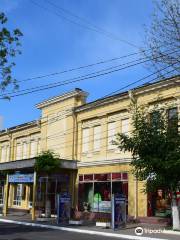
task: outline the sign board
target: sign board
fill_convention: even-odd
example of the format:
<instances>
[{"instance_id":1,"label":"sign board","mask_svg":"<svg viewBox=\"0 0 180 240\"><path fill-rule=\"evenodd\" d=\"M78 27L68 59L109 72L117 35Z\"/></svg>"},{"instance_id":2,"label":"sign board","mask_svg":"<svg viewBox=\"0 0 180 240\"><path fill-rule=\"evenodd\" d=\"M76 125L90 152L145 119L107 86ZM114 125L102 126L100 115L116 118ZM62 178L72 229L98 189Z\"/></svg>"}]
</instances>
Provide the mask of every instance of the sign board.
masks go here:
<instances>
[{"instance_id":1,"label":"sign board","mask_svg":"<svg viewBox=\"0 0 180 240\"><path fill-rule=\"evenodd\" d=\"M58 204L57 213L58 219L57 217L58 224L68 224L70 218L71 204L71 198L69 194L67 193L61 193L63 194L58 194L57 199L58 200L57 202Z\"/></svg>"},{"instance_id":2,"label":"sign board","mask_svg":"<svg viewBox=\"0 0 180 240\"><path fill-rule=\"evenodd\" d=\"M125 226L126 222L126 197L124 195L120 194L113 194L112 197L112 228L115 230L124 226Z\"/></svg>"},{"instance_id":3,"label":"sign board","mask_svg":"<svg viewBox=\"0 0 180 240\"><path fill-rule=\"evenodd\" d=\"M19 174L13 174L9 175L9 183L33 183L34 181L34 174L21 174L17 173Z\"/></svg>"}]
</instances>

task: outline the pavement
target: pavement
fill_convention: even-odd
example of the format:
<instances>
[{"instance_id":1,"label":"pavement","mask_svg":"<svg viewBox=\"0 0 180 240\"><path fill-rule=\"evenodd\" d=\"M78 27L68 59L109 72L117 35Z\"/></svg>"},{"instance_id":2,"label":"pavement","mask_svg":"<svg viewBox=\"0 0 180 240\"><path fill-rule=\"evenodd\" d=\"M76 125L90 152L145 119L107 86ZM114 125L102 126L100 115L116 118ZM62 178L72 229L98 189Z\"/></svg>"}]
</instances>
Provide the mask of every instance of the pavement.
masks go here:
<instances>
[{"instance_id":1,"label":"pavement","mask_svg":"<svg viewBox=\"0 0 180 240\"><path fill-rule=\"evenodd\" d=\"M93 224L85 224L81 226L60 226L53 220L46 222L40 222L38 221L32 222L29 217L12 215L7 217L0 217L0 239L5 240L24 240L39 239L37 240L46 239L67 239L65 240L75 239L82 240L80 239L92 240L99 239L97 240L113 239L117 238L122 239L150 240L154 239L159 240L165 239L174 240L180 240L180 232L173 231L165 229L161 226L156 225L138 224L128 224L125 228L118 230L114 231L111 229L101 228L97 227ZM138 226L143 233L144 234L140 235L135 234L135 230Z\"/></svg>"}]
</instances>

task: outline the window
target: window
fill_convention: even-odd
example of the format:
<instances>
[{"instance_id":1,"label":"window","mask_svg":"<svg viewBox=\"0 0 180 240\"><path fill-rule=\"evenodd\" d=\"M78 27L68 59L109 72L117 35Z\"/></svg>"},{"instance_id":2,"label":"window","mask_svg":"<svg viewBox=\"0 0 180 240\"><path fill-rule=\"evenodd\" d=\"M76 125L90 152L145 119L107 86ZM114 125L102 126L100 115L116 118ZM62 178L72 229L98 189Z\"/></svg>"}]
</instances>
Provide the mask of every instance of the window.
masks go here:
<instances>
[{"instance_id":1,"label":"window","mask_svg":"<svg viewBox=\"0 0 180 240\"><path fill-rule=\"evenodd\" d=\"M89 128L85 128L84 130L83 128L82 137L82 152L88 152L89 148Z\"/></svg>"},{"instance_id":2,"label":"window","mask_svg":"<svg viewBox=\"0 0 180 240\"><path fill-rule=\"evenodd\" d=\"M121 127L121 133L124 134L128 134L129 130L129 119L124 119L121 121L121 125L122 129Z\"/></svg>"},{"instance_id":3,"label":"window","mask_svg":"<svg viewBox=\"0 0 180 240\"><path fill-rule=\"evenodd\" d=\"M111 200L112 194L118 193L121 194L125 195L128 200L128 173L126 172L116 172L114 173L103 173L89 174L79 175L78 200L78 206L80 211L86 211L86 210L94 212L104 212L108 213L111 212Z\"/></svg>"},{"instance_id":4,"label":"window","mask_svg":"<svg viewBox=\"0 0 180 240\"><path fill-rule=\"evenodd\" d=\"M115 126L116 128L116 122L111 122L109 123L108 124L108 149L115 149L116 147L112 142L114 139L115 141L115 135L116 131Z\"/></svg>"},{"instance_id":5,"label":"window","mask_svg":"<svg viewBox=\"0 0 180 240\"><path fill-rule=\"evenodd\" d=\"M0 182L0 205L3 205L4 201L4 183L2 182Z\"/></svg>"},{"instance_id":6,"label":"window","mask_svg":"<svg viewBox=\"0 0 180 240\"><path fill-rule=\"evenodd\" d=\"M177 108L170 108L172 109L168 109L168 124L169 128L173 128L173 129L175 128L177 132L178 128L177 130L178 126L178 115Z\"/></svg>"},{"instance_id":7,"label":"window","mask_svg":"<svg viewBox=\"0 0 180 240\"><path fill-rule=\"evenodd\" d=\"M28 151L27 147L27 143L25 142L23 142L23 159L27 159L28 154L27 150Z\"/></svg>"},{"instance_id":8,"label":"window","mask_svg":"<svg viewBox=\"0 0 180 240\"><path fill-rule=\"evenodd\" d=\"M101 138L100 140L101 134L101 126L95 126L94 129L94 146L93 147L94 151L99 151L100 150L101 142Z\"/></svg>"},{"instance_id":9,"label":"window","mask_svg":"<svg viewBox=\"0 0 180 240\"><path fill-rule=\"evenodd\" d=\"M8 144L6 147L6 161L10 161L10 146Z\"/></svg>"},{"instance_id":10,"label":"window","mask_svg":"<svg viewBox=\"0 0 180 240\"><path fill-rule=\"evenodd\" d=\"M18 185L14 185L14 194L13 205L17 206L21 206L22 199L23 189L23 184L16 184Z\"/></svg>"},{"instance_id":11,"label":"window","mask_svg":"<svg viewBox=\"0 0 180 240\"><path fill-rule=\"evenodd\" d=\"M2 146L1 149L1 160L2 162L6 161L6 146Z\"/></svg>"},{"instance_id":12,"label":"window","mask_svg":"<svg viewBox=\"0 0 180 240\"><path fill-rule=\"evenodd\" d=\"M37 141L33 140L35 141L31 141L30 148L30 157L32 158L36 156L37 152Z\"/></svg>"},{"instance_id":13,"label":"window","mask_svg":"<svg viewBox=\"0 0 180 240\"><path fill-rule=\"evenodd\" d=\"M16 160L20 160L22 156L22 144L20 143L18 143L16 149Z\"/></svg>"}]
</instances>

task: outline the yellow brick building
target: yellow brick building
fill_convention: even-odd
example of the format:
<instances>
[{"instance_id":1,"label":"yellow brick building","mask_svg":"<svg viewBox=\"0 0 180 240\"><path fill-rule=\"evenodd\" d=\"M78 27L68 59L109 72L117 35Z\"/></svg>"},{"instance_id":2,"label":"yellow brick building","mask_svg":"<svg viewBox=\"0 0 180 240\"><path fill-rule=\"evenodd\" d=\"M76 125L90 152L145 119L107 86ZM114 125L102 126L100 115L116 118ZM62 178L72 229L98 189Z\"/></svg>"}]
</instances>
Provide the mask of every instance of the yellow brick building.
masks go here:
<instances>
[{"instance_id":1,"label":"yellow brick building","mask_svg":"<svg viewBox=\"0 0 180 240\"><path fill-rule=\"evenodd\" d=\"M150 84L125 92L107 97L88 103L86 101L88 94L82 90L78 89L44 101L35 106L42 111L41 118L37 121L27 123L4 130L0 132L0 203L4 214L11 210L17 209L30 211L34 217L38 193L38 178L34 172L34 157L42 151L48 150L52 150L60 156L61 160L61 170L55 174L59 176L58 184L61 186L54 191L55 194L63 191L69 191L72 197L72 206L82 212L86 210L90 212L110 212L110 203L112 194L118 192L124 194L127 198L127 205L128 215L134 217L146 217L148 214L148 196L142 192L143 188L143 183L135 180L131 172L131 153L120 152L117 147L112 144L112 140L119 131L129 135L132 130L131 122L132 116L129 110L133 101L136 100L138 105L143 105L149 111L154 105L162 107L166 110L175 113L179 113L179 102L180 96L179 77L168 79Z\"/></svg>"}]
</instances>

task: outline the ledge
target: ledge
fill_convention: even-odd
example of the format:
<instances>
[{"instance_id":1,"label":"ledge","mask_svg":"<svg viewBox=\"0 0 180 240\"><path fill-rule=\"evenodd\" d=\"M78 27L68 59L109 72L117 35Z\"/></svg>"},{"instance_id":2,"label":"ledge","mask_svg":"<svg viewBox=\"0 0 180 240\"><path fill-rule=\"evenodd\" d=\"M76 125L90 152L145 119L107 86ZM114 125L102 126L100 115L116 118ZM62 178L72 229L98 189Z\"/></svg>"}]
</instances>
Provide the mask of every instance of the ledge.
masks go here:
<instances>
[{"instance_id":1,"label":"ledge","mask_svg":"<svg viewBox=\"0 0 180 240\"><path fill-rule=\"evenodd\" d=\"M26 168L31 169L35 168L34 167L35 162L35 158L31 158L29 159L19 160L7 162L0 163L0 171L11 170L17 170ZM73 160L60 159L61 168L64 169L77 169L77 161Z\"/></svg>"}]
</instances>

